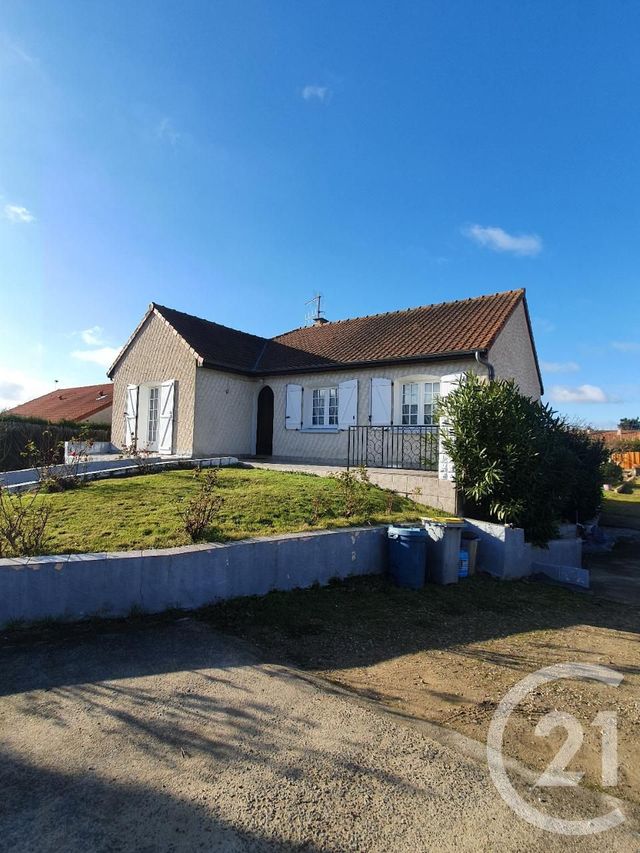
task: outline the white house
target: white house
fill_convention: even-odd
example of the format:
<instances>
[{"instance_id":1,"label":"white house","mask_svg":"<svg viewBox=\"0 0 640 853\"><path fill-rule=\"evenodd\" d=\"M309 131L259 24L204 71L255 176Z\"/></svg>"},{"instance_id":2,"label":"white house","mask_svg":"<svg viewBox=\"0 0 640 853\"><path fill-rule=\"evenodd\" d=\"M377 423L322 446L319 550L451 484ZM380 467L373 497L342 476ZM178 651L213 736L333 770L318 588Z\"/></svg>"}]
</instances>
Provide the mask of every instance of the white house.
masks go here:
<instances>
[{"instance_id":1,"label":"white house","mask_svg":"<svg viewBox=\"0 0 640 853\"><path fill-rule=\"evenodd\" d=\"M201 457L217 455L260 456L329 464L357 464L398 469L437 469L437 431L433 416L435 399L449 391L466 371L515 379L523 393L538 399L543 389L524 290L514 290L481 297L332 322L320 318L314 325L266 339L152 303L109 371L114 386L112 440L118 446L133 444L162 454Z\"/></svg>"}]
</instances>

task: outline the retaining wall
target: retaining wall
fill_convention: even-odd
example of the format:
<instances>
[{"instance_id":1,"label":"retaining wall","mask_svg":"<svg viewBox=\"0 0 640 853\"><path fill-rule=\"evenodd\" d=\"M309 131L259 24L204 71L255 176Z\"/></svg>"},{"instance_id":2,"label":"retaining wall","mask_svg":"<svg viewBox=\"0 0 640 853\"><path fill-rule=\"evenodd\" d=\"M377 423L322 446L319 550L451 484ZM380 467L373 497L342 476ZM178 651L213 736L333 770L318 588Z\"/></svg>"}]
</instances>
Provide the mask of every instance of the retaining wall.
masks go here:
<instances>
[{"instance_id":1,"label":"retaining wall","mask_svg":"<svg viewBox=\"0 0 640 853\"><path fill-rule=\"evenodd\" d=\"M8 559L0 559L0 627L16 620L33 621L48 618L76 620L96 615L104 617L126 616L134 607L153 614L171 608L193 609L215 601L327 583L331 578L386 572L387 551L386 526L379 526L268 537L225 544L207 544L157 550Z\"/></svg>"},{"instance_id":2,"label":"retaining wall","mask_svg":"<svg viewBox=\"0 0 640 853\"><path fill-rule=\"evenodd\" d=\"M560 569L582 569L582 540L576 536L576 525L561 525L560 538L550 541L547 548L538 548L525 541L523 530L489 522L465 518L467 530L474 533L480 540L477 560L479 569L502 579L516 579L540 572L556 575L561 574ZM584 586L588 584L580 573L570 572L572 578L583 578L579 581L574 579L567 581ZM565 580L564 576L555 579Z\"/></svg>"}]
</instances>

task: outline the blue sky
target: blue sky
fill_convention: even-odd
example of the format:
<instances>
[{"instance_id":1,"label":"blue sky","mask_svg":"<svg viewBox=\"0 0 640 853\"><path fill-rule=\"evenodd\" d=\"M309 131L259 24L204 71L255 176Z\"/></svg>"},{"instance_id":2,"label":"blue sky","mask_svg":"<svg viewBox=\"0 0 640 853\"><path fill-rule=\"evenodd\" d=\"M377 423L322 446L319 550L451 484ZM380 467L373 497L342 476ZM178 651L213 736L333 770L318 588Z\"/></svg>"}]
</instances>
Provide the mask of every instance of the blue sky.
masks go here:
<instances>
[{"instance_id":1,"label":"blue sky","mask_svg":"<svg viewBox=\"0 0 640 853\"><path fill-rule=\"evenodd\" d=\"M121 2L2 0L0 33L0 408L60 385L100 382L113 352L124 342L152 300L259 334L270 335L303 324L306 300L321 290L329 318L336 319L526 286L548 397L557 409L603 427L640 413L640 6L635 2L491 2L276 2Z\"/></svg>"}]
</instances>

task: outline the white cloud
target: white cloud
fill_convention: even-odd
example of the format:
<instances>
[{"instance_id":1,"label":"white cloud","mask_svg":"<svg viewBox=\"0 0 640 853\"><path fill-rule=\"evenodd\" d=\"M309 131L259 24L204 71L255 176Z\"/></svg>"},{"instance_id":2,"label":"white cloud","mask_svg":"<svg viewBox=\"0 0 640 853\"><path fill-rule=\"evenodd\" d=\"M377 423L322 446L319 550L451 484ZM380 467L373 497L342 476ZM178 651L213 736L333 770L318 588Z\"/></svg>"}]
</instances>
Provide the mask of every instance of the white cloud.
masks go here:
<instances>
[{"instance_id":1,"label":"white cloud","mask_svg":"<svg viewBox=\"0 0 640 853\"><path fill-rule=\"evenodd\" d=\"M101 346L105 343L103 333L102 327L97 325L84 330L79 333L84 343L90 346Z\"/></svg>"},{"instance_id":2,"label":"white cloud","mask_svg":"<svg viewBox=\"0 0 640 853\"><path fill-rule=\"evenodd\" d=\"M94 363L104 367L109 367L113 362L121 350L118 348L106 346L97 349L83 350L76 350L71 353L71 357L81 361Z\"/></svg>"},{"instance_id":3,"label":"white cloud","mask_svg":"<svg viewBox=\"0 0 640 853\"><path fill-rule=\"evenodd\" d=\"M573 361L563 362L557 362L541 361L541 369L548 373L565 373L578 372L580 369L580 365Z\"/></svg>"},{"instance_id":4,"label":"white cloud","mask_svg":"<svg viewBox=\"0 0 640 853\"><path fill-rule=\"evenodd\" d=\"M588 384L584 384L577 387L572 387L557 385L552 387L550 394L551 399L555 402L564 403L591 403L600 404L614 402L614 399L598 386Z\"/></svg>"},{"instance_id":5,"label":"white cloud","mask_svg":"<svg viewBox=\"0 0 640 853\"><path fill-rule=\"evenodd\" d=\"M55 385L53 380L43 380L41 376L35 376L22 370L13 369L0 366L0 411L10 408L54 390Z\"/></svg>"},{"instance_id":6,"label":"white cloud","mask_svg":"<svg viewBox=\"0 0 640 853\"><path fill-rule=\"evenodd\" d=\"M302 90L302 96L304 100L319 100L320 102L327 103L331 100L332 92L329 87L316 85L306 85Z\"/></svg>"},{"instance_id":7,"label":"white cloud","mask_svg":"<svg viewBox=\"0 0 640 853\"><path fill-rule=\"evenodd\" d=\"M169 117L163 117L156 128L156 136L158 140L168 142L173 147L175 147L181 139L182 135L175 127L173 123Z\"/></svg>"},{"instance_id":8,"label":"white cloud","mask_svg":"<svg viewBox=\"0 0 640 853\"><path fill-rule=\"evenodd\" d=\"M616 341L611 344L613 348L621 352L640 352L640 342L630 341Z\"/></svg>"},{"instance_id":9,"label":"white cloud","mask_svg":"<svg viewBox=\"0 0 640 853\"><path fill-rule=\"evenodd\" d=\"M9 204L4 205L4 216L11 221L17 223L30 223L34 222L36 218L26 207Z\"/></svg>"},{"instance_id":10,"label":"white cloud","mask_svg":"<svg viewBox=\"0 0 640 853\"><path fill-rule=\"evenodd\" d=\"M511 235L498 226L484 226L473 224L463 229L463 234L478 244L497 252L506 252L521 256L537 256L542 250L543 244L541 238L535 234Z\"/></svg>"}]
</instances>

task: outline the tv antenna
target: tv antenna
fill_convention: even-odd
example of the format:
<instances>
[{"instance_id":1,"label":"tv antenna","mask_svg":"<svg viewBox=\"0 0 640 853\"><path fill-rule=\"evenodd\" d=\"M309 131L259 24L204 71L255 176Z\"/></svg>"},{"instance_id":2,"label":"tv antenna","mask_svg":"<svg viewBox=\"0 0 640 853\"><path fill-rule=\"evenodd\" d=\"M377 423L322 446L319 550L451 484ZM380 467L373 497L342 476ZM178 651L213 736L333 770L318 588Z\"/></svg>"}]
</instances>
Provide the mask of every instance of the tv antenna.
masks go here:
<instances>
[{"instance_id":1,"label":"tv antenna","mask_svg":"<svg viewBox=\"0 0 640 853\"><path fill-rule=\"evenodd\" d=\"M324 312L321 307L321 301L323 297L321 293L317 292L314 297L313 297L304 304L307 306L311 306L307 311L305 318L305 324L307 325L311 324L320 325L328 321L324 316Z\"/></svg>"}]
</instances>

